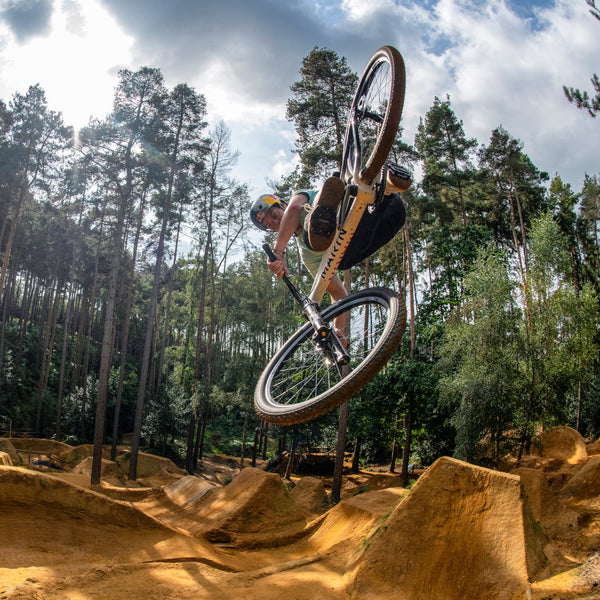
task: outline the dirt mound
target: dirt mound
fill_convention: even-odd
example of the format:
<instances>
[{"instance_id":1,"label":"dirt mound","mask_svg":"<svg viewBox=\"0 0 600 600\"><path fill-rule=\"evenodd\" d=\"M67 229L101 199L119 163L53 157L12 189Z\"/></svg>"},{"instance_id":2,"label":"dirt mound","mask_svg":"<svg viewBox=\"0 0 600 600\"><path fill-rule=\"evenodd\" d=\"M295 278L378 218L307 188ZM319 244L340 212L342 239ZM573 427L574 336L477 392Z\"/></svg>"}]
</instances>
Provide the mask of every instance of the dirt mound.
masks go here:
<instances>
[{"instance_id":1,"label":"dirt mound","mask_svg":"<svg viewBox=\"0 0 600 600\"><path fill-rule=\"evenodd\" d=\"M118 465L114 462L103 458L101 461L101 474L102 478L113 477L120 477L120 470ZM93 458L89 456L76 465L73 471L74 473L87 476L91 475Z\"/></svg>"},{"instance_id":2,"label":"dirt mound","mask_svg":"<svg viewBox=\"0 0 600 600\"><path fill-rule=\"evenodd\" d=\"M587 445L586 448L588 456L600 455L600 439Z\"/></svg>"},{"instance_id":3,"label":"dirt mound","mask_svg":"<svg viewBox=\"0 0 600 600\"><path fill-rule=\"evenodd\" d=\"M70 447L70 451L63 456L63 460L72 466L79 465L85 458L93 456L94 445L90 444L83 444L75 447ZM102 453L102 460L110 460L110 452L107 448L103 448Z\"/></svg>"},{"instance_id":4,"label":"dirt mound","mask_svg":"<svg viewBox=\"0 0 600 600\"><path fill-rule=\"evenodd\" d=\"M399 488L363 493L351 498L344 500L331 509L313 525L313 530L305 543L311 552L330 557L335 557L338 569L342 565L348 569L357 560L364 549L364 542L381 521L400 503L407 492Z\"/></svg>"},{"instance_id":5,"label":"dirt mound","mask_svg":"<svg viewBox=\"0 0 600 600\"><path fill-rule=\"evenodd\" d=\"M204 541L170 530L129 506L109 500L100 494L67 484L52 476L13 467L0 467L0 530L2 534L0 545L0 597L10 600L38 598L60 600L98 597L106 599L146 598L172 598L168 582L165 586L157 574L165 564L164 575L168 578L171 564L184 566L177 571L178 587L201 588L199 567L217 575L238 571L237 561ZM201 592L194 597L205 598Z\"/></svg>"},{"instance_id":6,"label":"dirt mound","mask_svg":"<svg viewBox=\"0 0 600 600\"><path fill-rule=\"evenodd\" d=\"M529 589L520 485L518 477L476 467L450 458L442 458L437 461L419 480L405 499L369 541L368 547L360 561L352 589L352 598L405 598L429 600L433 598L493 598L497 600L521 600L526 597Z\"/></svg>"},{"instance_id":7,"label":"dirt mound","mask_svg":"<svg viewBox=\"0 0 600 600\"><path fill-rule=\"evenodd\" d=\"M36 506L51 506L75 516L83 514L123 525L135 526L143 523L157 525L153 520L126 504L121 504L107 498L102 494L69 483L56 476L34 471L26 471L17 467L0 467L0 502L18 502L24 504Z\"/></svg>"},{"instance_id":8,"label":"dirt mound","mask_svg":"<svg viewBox=\"0 0 600 600\"><path fill-rule=\"evenodd\" d=\"M326 497L325 487L322 480L314 477L305 477L298 480L298 481L290 493L291 496L298 506L308 512L319 512L325 507Z\"/></svg>"},{"instance_id":9,"label":"dirt mound","mask_svg":"<svg viewBox=\"0 0 600 600\"><path fill-rule=\"evenodd\" d=\"M511 472L520 477L521 482L527 502L534 518L540 523L549 537L556 538L570 538L576 529L577 521L577 514L564 506L559 502L555 494L551 492L547 479L543 471L530 468L518 468Z\"/></svg>"},{"instance_id":10,"label":"dirt mound","mask_svg":"<svg viewBox=\"0 0 600 600\"><path fill-rule=\"evenodd\" d=\"M296 486L290 491L278 475L247 467L224 487L207 478L214 465L207 459L199 476L163 474L162 461L151 460L157 470L146 479L157 483L153 488L123 479L124 466L118 468L122 481L116 486L115 463L104 463L102 485L89 490L89 457L71 472L47 474L9 466L0 467L0 597L9 600L32 598L54 600L156 598L191 600L240 598L268 600L327 600L404 598L446 600L592 598L600 580L600 563L597 554L600 543L600 456L570 464L561 458L536 456L523 461L527 466L505 474L444 458L425 471L410 492L398 486L398 475L362 471L344 476L345 494L355 493L332 508L322 505L323 489L331 480L293 477ZM226 457L214 466L235 470Z\"/></svg>"},{"instance_id":11,"label":"dirt mound","mask_svg":"<svg viewBox=\"0 0 600 600\"><path fill-rule=\"evenodd\" d=\"M537 454L545 458L557 458L569 464L576 464L587 459L587 452L585 442L580 433L569 427L562 426L556 427L543 433L534 440L532 454Z\"/></svg>"},{"instance_id":12,"label":"dirt mound","mask_svg":"<svg viewBox=\"0 0 600 600\"><path fill-rule=\"evenodd\" d=\"M4 452L10 456L11 460L11 464L20 464L22 461L16 449L9 438L0 438L0 451Z\"/></svg>"},{"instance_id":13,"label":"dirt mound","mask_svg":"<svg viewBox=\"0 0 600 600\"><path fill-rule=\"evenodd\" d=\"M1 451L0 452L0 466L12 466L12 461L10 456L7 452Z\"/></svg>"},{"instance_id":14,"label":"dirt mound","mask_svg":"<svg viewBox=\"0 0 600 600\"><path fill-rule=\"evenodd\" d=\"M164 494L171 502L177 506L184 508L189 508L201 500L207 492L215 487L214 484L198 478L194 476L185 476L164 488Z\"/></svg>"},{"instance_id":15,"label":"dirt mound","mask_svg":"<svg viewBox=\"0 0 600 600\"><path fill-rule=\"evenodd\" d=\"M304 532L307 522L304 511L296 504L279 476L251 467L246 467L228 485L219 487L208 481L191 476L184 477L163 488L161 493L136 505L140 510L170 526L188 532L197 537L204 537L214 543L225 543L241 547L272 546L280 545L300 536Z\"/></svg>"},{"instance_id":16,"label":"dirt mound","mask_svg":"<svg viewBox=\"0 0 600 600\"><path fill-rule=\"evenodd\" d=\"M198 528L194 506L208 493L215 488L214 484L194 476L185 476L160 489L160 492L152 494L137 505L138 509L170 526L193 533Z\"/></svg>"},{"instance_id":17,"label":"dirt mound","mask_svg":"<svg viewBox=\"0 0 600 600\"><path fill-rule=\"evenodd\" d=\"M139 452L138 454L136 471L138 480L142 481L147 480L147 485L164 485L176 480L185 475L186 471L176 466L170 459L150 454ZM119 464L120 470L127 475L129 469L131 454L128 452L119 457Z\"/></svg>"},{"instance_id":18,"label":"dirt mound","mask_svg":"<svg viewBox=\"0 0 600 600\"><path fill-rule=\"evenodd\" d=\"M267 545L272 546L284 543L304 530L306 520L302 511L296 506L279 475L247 467L229 484L221 488L217 488L198 506L197 517L202 524L203 534L211 542L228 542L243 546Z\"/></svg>"},{"instance_id":19,"label":"dirt mound","mask_svg":"<svg viewBox=\"0 0 600 600\"><path fill-rule=\"evenodd\" d=\"M212 494L206 496L206 501L198 506L197 517L202 523L203 535L212 542L228 542L246 546L264 545L271 546L281 543L302 532L306 524L305 516L293 501L279 475L265 472L248 466L229 484L221 488L216 488Z\"/></svg>"},{"instance_id":20,"label":"dirt mound","mask_svg":"<svg viewBox=\"0 0 600 600\"><path fill-rule=\"evenodd\" d=\"M9 438L14 447L19 451L26 452L30 450L37 453L52 454L64 459L67 454L72 451L73 447L67 444L53 440L51 440L40 438Z\"/></svg>"},{"instance_id":21,"label":"dirt mound","mask_svg":"<svg viewBox=\"0 0 600 600\"><path fill-rule=\"evenodd\" d=\"M582 500L600 497L600 456L593 456L581 467L565 485L562 489L559 495L560 498L570 503L576 503Z\"/></svg>"}]
</instances>

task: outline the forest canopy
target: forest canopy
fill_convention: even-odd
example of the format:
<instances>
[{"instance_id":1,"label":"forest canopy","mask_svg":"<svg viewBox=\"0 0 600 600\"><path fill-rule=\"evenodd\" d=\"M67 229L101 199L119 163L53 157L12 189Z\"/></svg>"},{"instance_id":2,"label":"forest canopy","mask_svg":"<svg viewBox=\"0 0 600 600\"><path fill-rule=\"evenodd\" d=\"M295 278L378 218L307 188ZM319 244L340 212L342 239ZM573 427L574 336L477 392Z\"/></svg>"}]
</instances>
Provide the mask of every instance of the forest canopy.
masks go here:
<instances>
[{"instance_id":1,"label":"forest canopy","mask_svg":"<svg viewBox=\"0 0 600 600\"><path fill-rule=\"evenodd\" d=\"M257 420L252 404L254 385L269 357L295 329L301 317L287 291L265 268L265 257L250 240L248 185L232 177L237 158L226 122L209 128L205 96L186 84L166 88L160 69L121 70L111 113L74 132L47 103L44 90L36 85L0 104L0 432L17 432L65 440L116 446L131 431L133 457L141 444L171 457L192 471L205 452L247 453L246 446L268 458L293 445L334 447L336 432L335 413L301 426L268 428ZM390 159L421 175L404 195L409 219L400 235L351 273L353 289L380 284L394 289L405 299L409 317L405 338L387 367L350 405L348 448L364 461L393 461L402 446L413 463L429 464L443 453L482 463L497 463L507 451L525 451L539 427L569 424L588 436L600 436L599 318L600 268L600 180L588 173L580 191L533 164L519 140L499 125L483 143L470 137L447 97L434 99L412 142L403 139L401 127ZM287 198L293 189L314 184L338 167L344 121L357 79L343 58L326 48L314 48L302 63L287 106L287 116L296 128L299 168L273 184L274 191ZM293 279L308 287L307 272L290 258ZM131 460L130 478L135 478L136 460Z\"/></svg>"}]
</instances>

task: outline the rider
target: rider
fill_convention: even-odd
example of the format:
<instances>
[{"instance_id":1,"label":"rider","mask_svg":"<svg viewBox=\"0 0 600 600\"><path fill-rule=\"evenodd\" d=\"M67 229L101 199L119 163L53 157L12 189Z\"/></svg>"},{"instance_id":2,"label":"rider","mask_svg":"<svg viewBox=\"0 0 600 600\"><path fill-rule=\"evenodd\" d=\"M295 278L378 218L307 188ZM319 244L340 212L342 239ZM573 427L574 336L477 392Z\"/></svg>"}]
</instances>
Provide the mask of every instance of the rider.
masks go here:
<instances>
[{"instance_id":1,"label":"rider","mask_svg":"<svg viewBox=\"0 0 600 600\"><path fill-rule=\"evenodd\" d=\"M285 247L294 234L304 264L314 277L318 270L323 255L335 237L336 227L336 210L344 196L345 186L340 178L335 175L325 181L320 192L313 190L299 190L294 192L289 205L273 194L264 194L258 197L251 208L250 215L254 224L261 230L272 230L278 234L273 249L277 260L267 262L268 268L279 278L289 273L285 258ZM393 179L387 190L391 190L373 210L367 207L338 268L343 270L353 266L373 253L394 237L404 224L406 215L403 201L398 191L405 191L411 184L410 176L406 170L405 177ZM338 301L348 294L337 274L331 279L328 289L333 302Z\"/></svg>"}]
</instances>

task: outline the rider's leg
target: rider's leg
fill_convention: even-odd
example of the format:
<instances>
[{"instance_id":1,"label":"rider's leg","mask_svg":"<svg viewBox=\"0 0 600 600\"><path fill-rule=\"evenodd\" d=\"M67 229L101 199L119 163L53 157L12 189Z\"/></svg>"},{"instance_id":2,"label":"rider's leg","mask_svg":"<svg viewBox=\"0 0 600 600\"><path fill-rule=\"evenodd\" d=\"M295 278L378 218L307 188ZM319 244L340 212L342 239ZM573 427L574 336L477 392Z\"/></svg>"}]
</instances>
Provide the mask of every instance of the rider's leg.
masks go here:
<instances>
[{"instance_id":1,"label":"rider's leg","mask_svg":"<svg viewBox=\"0 0 600 600\"><path fill-rule=\"evenodd\" d=\"M349 324L349 314L347 310L334 319L334 328L343 345L347 346L349 342L347 329ZM336 273L331 280L327 289L333 302L340 300L348 295L348 293L342 282Z\"/></svg>"}]
</instances>

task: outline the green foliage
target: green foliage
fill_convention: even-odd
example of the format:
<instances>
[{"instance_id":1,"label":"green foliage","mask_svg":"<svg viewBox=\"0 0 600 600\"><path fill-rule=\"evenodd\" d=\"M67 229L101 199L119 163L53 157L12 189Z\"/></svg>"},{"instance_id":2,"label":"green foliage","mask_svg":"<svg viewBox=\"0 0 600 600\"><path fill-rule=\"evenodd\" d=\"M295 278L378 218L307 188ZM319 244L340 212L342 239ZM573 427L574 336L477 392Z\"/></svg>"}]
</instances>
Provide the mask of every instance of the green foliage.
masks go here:
<instances>
[{"instance_id":1,"label":"green foliage","mask_svg":"<svg viewBox=\"0 0 600 600\"><path fill-rule=\"evenodd\" d=\"M346 116L351 104L359 78L349 68L345 58L341 58L330 49L315 47L303 61L300 71L301 79L293 84L290 89L294 95L287 103L287 117L295 124L297 135L297 149L302 165L302 181L311 182L329 175L340 167L346 120Z\"/></svg>"},{"instance_id":2,"label":"green foliage","mask_svg":"<svg viewBox=\"0 0 600 600\"><path fill-rule=\"evenodd\" d=\"M252 404L254 385L268 359L304 319L284 286L270 275L258 239L248 240L248 187L230 177L237 157L223 122L206 134L206 103L203 95L184 84L168 89L158 68L121 71L112 113L91 123L75 136L47 106L43 90L38 85L0 105L0 315L0 423L32 432L39 413L43 435L55 435L60 403L62 434L84 443L93 438L103 342L110 351L106 390L106 432L109 437L119 401L118 437L133 430L136 398L144 400L142 433L155 449L183 459L192 417L205 424L204 451L240 454L245 426L248 457L257 424ZM448 100L436 99L418 127L414 149L397 137L391 158L423 175L404 196L408 217L406 232L352 272L353 286L386 285L407 296L413 288L414 322L393 359L351 404L347 450L360 437L363 462L388 462L394 440L405 444L408 412L412 412L410 459L426 465L445 453L491 464L528 438L539 424L570 424L593 436L600 432L598 365L598 295L600 291L600 187L597 176L587 176L580 194L555 175L551 183L524 152L523 144L499 126L481 148L468 136ZM295 123L300 165L274 186L283 197L328 175L339 163L346 114L358 79L332 50L315 48L303 61L299 80L292 87L286 115ZM269 429L269 456L280 448L334 447L337 434L336 410L304 425ZM288 262L293 280L306 291L311 286L308 275L291 252ZM117 277L114 316L107 319L110 284ZM145 346L148 351L146 382L141 376Z\"/></svg>"},{"instance_id":3,"label":"green foliage","mask_svg":"<svg viewBox=\"0 0 600 600\"><path fill-rule=\"evenodd\" d=\"M453 422L457 431L456 454L469 460L481 459L485 454L496 462L510 448L506 434L514 427L522 429L522 440L532 433L536 423L558 424L566 422L568 399L580 383L591 379L597 357L595 338L598 319L598 301L590 286L585 286L578 295L568 278L570 264L567 240L551 215L547 214L534 221L530 236L530 261L527 293L532 303L531 314L525 315L515 300L516 283L511 276L510 262L493 248L486 249L464 281L465 292L461 305L447 322L439 367L444 374L439 383L441 401L454 409ZM487 437L487 447L479 445Z\"/></svg>"},{"instance_id":4,"label":"green foliage","mask_svg":"<svg viewBox=\"0 0 600 600\"><path fill-rule=\"evenodd\" d=\"M477 261L473 270L464 278L465 293L460 307L447 322L447 331L441 351L439 367L446 374L439 380L440 401L454 408L453 423L456 429L456 455L467 460L474 460L477 445L485 435L491 435L499 449L521 392L521 381L518 362L520 312L513 299L514 283L509 279L506 258L491 248L487 248Z\"/></svg>"}]
</instances>

